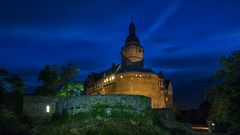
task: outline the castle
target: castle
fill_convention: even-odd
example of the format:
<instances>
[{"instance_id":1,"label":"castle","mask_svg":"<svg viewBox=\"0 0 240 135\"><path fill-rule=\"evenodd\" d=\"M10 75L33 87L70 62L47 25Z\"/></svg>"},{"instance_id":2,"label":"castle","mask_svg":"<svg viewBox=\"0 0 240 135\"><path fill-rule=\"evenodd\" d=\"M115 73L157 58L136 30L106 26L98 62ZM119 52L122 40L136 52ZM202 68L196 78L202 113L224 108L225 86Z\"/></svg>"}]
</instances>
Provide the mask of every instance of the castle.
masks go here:
<instances>
[{"instance_id":1,"label":"castle","mask_svg":"<svg viewBox=\"0 0 240 135\"><path fill-rule=\"evenodd\" d=\"M99 73L92 73L88 76L86 84L87 95L104 94L120 94L137 95L141 95L146 96L151 98L151 108L171 108L173 103L172 99L173 93L173 89L170 81L164 79L163 73L156 73L152 70L148 68L144 68L144 50L140 43L138 38L135 32L135 26L132 21L129 26L129 34L126 40L124 45L121 50L121 64L116 65L114 64L108 69Z\"/></svg>"}]
</instances>

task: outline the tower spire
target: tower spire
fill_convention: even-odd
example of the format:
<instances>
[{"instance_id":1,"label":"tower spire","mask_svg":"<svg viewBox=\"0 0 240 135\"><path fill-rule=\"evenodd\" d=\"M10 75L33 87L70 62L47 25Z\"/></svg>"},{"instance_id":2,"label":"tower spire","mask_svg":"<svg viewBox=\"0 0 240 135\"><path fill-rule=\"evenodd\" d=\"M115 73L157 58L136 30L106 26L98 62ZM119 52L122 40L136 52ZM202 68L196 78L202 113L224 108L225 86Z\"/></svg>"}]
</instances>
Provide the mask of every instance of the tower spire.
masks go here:
<instances>
[{"instance_id":1,"label":"tower spire","mask_svg":"<svg viewBox=\"0 0 240 135\"><path fill-rule=\"evenodd\" d=\"M133 22L133 16L131 16L131 22L129 26L129 35L135 35L135 26Z\"/></svg>"},{"instance_id":2,"label":"tower spire","mask_svg":"<svg viewBox=\"0 0 240 135\"><path fill-rule=\"evenodd\" d=\"M130 45L133 41L136 45L140 45L138 37L136 36L135 29L135 24L133 22L133 16L131 16L131 23L129 25L129 29L128 27L129 31L129 34L125 42L125 45Z\"/></svg>"}]
</instances>

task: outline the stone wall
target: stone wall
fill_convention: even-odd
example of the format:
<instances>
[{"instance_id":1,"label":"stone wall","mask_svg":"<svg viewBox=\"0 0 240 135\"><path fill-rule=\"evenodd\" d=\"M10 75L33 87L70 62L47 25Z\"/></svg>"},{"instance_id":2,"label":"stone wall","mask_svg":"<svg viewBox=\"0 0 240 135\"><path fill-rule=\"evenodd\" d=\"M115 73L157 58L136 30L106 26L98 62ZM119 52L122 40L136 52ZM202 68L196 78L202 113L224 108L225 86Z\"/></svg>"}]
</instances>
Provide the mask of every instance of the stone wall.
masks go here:
<instances>
[{"instance_id":1,"label":"stone wall","mask_svg":"<svg viewBox=\"0 0 240 135\"><path fill-rule=\"evenodd\" d=\"M119 106L119 105L125 107L130 108L136 111L142 111L151 107L151 102L150 98L144 96L124 95L119 95L113 94L115 95L102 95L84 96L76 97L65 100L61 100L57 102L57 110L56 112L61 114L61 113L65 112L69 115L75 114L81 112L86 112L91 111L95 107L99 105L106 105L110 107Z\"/></svg>"},{"instance_id":2,"label":"stone wall","mask_svg":"<svg viewBox=\"0 0 240 135\"><path fill-rule=\"evenodd\" d=\"M58 114L67 113L68 115L72 115L81 112L86 112L91 111L95 107L99 105L105 105L109 106L109 108L116 106L122 106L127 108L131 108L131 111L142 111L151 107L151 99L147 97L143 96L125 95L119 95L113 94L115 95L103 95L83 96L75 97L67 99L60 99L56 97L50 96L24 96L23 99L23 112L27 115L33 118L36 118L36 122L37 121L47 120L52 118L53 114L58 113ZM47 111L47 107L48 105L50 109L48 113Z\"/></svg>"},{"instance_id":3,"label":"stone wall","mask_svg":"<svg viewBox=\"0 0 240 135\"><path fill-rule=\"evenodd\" d=\"M37 118L37 121L41 121L43 120L50 119L52 116L56 111L56 103L58 100L58 98L57 97L49 96L34 96L28 95L23 97L23 113L33 118ZM49 106L49 112L47 112L47 106Z\"/></svg>"}]
</instances>

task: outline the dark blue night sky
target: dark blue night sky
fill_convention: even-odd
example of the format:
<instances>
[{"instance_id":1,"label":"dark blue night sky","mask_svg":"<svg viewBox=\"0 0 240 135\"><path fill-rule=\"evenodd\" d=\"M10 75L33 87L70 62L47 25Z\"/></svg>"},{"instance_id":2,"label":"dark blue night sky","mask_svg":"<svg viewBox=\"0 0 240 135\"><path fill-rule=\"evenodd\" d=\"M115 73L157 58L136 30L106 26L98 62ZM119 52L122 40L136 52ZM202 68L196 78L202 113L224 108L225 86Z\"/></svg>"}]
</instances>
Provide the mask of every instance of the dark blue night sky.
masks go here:
<instances>
[{"instance_id":1,"label":"dark blue night sky","mask_svg":"<svg viewBox=\"0 0 240 135\"><path fill-rule=\"evenodd\" d=\"M120 50L128 34L128 26L130 22L130 17L134 16L134 21L140 41L145 50L145 67L151 68L157 72L162 71L167 79L171 79L174 87L174 97L179 105L187 107L195 107L201 102L204 91L212 84L214 83L213 74L219 67L218 61L222 56L227 55L234 50L240 49L240 0L147 0L143 1L139 0L87 0L83 1L63 0L1 0L0 5L0 66L10 71L19 75L24 79L27 86L27 92L31 91L40 84L37 79L38 74L45 64L62 64L72 63L76 65L81 69L80 77L83 81L90 72L98 72L108 68L112 63L120 63Z\"/></svg>"}]
</instances>

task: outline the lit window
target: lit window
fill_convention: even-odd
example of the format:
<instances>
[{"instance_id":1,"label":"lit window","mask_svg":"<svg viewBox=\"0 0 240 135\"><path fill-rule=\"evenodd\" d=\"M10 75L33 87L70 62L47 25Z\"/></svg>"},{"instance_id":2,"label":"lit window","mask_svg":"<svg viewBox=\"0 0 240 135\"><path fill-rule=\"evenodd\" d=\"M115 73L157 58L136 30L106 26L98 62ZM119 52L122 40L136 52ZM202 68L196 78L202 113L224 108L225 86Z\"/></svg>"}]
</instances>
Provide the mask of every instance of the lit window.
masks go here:
<instances>
[{"instance_id":1,"label":"lit window","mask_svg":"<svg viewBox=\"0 0 240 135\"><path fill-rule=\"evenodd\" d=\"M137 74L134 75L137 77Z\"/></svg>"},{"instance_id":2,"label":"lit window","mask_svg":"<svg viewBox=\"0 0 240 135\"><path fill-rule=\"evenodd\" d=\"M49 113L50 111L50 106L48 104L46 107L46 112Z\"/></svg>"},{"instance_id":3,"label":"lit window","mask_svg":"<svg viewBox=\"0 0 240 135\"><path fill-rule=\"evenodd\" d=\"M168 97L166 97L166 101L168 102Z\"/></svg>"},{"instance_id":4,"label":"lit window","mask_svg":"<svg viewBox=\"0 0 240 135\"><path fill-rule=\"evenodd\" d=\"M109 81L111 81L112 80L110 76Z\"/></svg>"},{"instance_id":5,"label":"lit window","mask_svg":"<svg viewBox=\"0 0 240 135\"><path fill-rule=\"evenodd\" d=\"M108 78L107 77L106 82L108 82Z\"/></svg>"},{"instance_id":6,"label":"lit window","mask_svg":"<svg viewBox=\"0 0 240 135\"><path fill-rule=\"evenodd\" d=\"M120 76L120 78L123 78L123 76Z\"/></svg>"},{"instance_id":7,"label":"lit window","mask_svg":"<svg viewBox=\"0 0 240 135\"><path fill-rule=\"evenodd\" d=\"M116 77L112 76L112 80L116 79L114 78Z\"/></svg>"},{"instance_id":8,"label":"lit window","mask_svg":"<svg viewBox=\"0 0 240 135\"><path fill-rule=\"evenodd\" d=\"M142 75L139 76L142 77Z\"/></svg>"}]
</instances>

